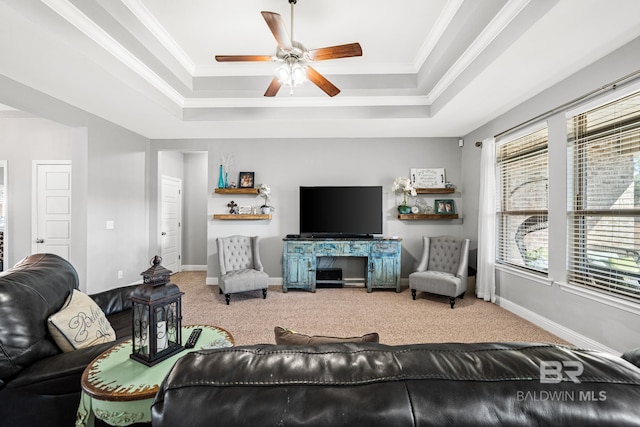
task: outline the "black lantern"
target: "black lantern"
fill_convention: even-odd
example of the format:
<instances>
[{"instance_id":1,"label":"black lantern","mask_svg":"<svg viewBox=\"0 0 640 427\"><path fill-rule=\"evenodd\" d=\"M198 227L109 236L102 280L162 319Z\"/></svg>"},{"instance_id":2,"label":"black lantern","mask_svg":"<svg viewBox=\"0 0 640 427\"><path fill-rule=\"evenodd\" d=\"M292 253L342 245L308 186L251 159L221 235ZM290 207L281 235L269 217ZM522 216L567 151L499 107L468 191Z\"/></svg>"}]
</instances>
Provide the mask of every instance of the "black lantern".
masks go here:
<instances>
[{"instance_id":1,"label":"black lantern","mask_svg":"<svg viewBox=\"0 0 640 427\"><path fill-rule=\"evenodd\" d=\"M161 266L161 258L156 255L152 261L152 267L142 273L143 283L134 290L130 298L133 303L133 351L130 357L146 365L151 366L183 350L181 332L181 298L183 294L177 285L169 283L171 271Z\"/></svg>"}]
</instances>

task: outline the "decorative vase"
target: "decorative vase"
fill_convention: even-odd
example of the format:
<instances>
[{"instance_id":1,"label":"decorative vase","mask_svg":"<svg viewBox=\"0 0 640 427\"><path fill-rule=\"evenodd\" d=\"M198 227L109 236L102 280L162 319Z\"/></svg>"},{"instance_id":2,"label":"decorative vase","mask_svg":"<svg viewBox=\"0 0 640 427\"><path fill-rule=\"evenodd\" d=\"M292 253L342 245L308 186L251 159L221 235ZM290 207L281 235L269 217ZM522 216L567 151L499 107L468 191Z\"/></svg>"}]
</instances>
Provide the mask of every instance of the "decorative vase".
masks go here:
<instances>
[{"instance_id":1,"label":"decorative vase","mask_svg":"<svg viewBox=\"0 0 640 427\"><path fill-rule=\"evenodd\" d=\"M411 207L408 206L406 201L406 197L407 193L405 191L403 194L404 198L402 204L398 206L398 212L401 214L407 214L411 213Z\"/></svg>"},{"instance_id":2,"label":"decorative vase","mask_svg":"<svg viewBox=\"0 0 640 427\"><path fill-rule=\"evenodd\" d=\"M223 167L221 164L219 167L219 175L218 188L224 188L225 186L223 175Z\"/></svg>"},{"instance_id":3,"label":"decorative vase","mask_svg":"<svg viewBox=\"0 0 640 427\"><path fill-rule=\"evenodd\" d=\"M398 212L401 214L407 214L411 213L411 207L405 204L402 204L398 206Z\"/></svg>"},{"instance_id":4,"label":"decorative vase","mask_svg":"<svg viewBox=\"0 0 640 427\"><path fill-rule=\"evenodd\" d=\"M225 188L229 188L228 176L228 172L225 172L224 186Z\"/></svg>"}]
</instances>

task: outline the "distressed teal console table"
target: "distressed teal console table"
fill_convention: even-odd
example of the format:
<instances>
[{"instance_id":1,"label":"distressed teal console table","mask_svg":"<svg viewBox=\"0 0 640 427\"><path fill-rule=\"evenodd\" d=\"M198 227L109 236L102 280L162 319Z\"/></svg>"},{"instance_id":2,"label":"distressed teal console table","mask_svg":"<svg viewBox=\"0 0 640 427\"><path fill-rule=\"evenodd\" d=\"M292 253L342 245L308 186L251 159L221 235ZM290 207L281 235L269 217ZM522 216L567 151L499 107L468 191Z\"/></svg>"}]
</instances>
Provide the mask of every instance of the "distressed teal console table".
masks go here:
<instances>
[{"instance_id":1,"label":"distressed teal console table","mask_svg":"<svg viewBox=\"0 0 640 427\"><path fill-rule=\"evenodd\" d=\"M284 238L283 271L283 291L287 292L291 288L316 291L316 266L318 257L366 257L365 272L367 293L376 288L395 288L396 292L400 292L400 277L401 239L333 239L311 238Z\"/></svg>"}]
</instances>

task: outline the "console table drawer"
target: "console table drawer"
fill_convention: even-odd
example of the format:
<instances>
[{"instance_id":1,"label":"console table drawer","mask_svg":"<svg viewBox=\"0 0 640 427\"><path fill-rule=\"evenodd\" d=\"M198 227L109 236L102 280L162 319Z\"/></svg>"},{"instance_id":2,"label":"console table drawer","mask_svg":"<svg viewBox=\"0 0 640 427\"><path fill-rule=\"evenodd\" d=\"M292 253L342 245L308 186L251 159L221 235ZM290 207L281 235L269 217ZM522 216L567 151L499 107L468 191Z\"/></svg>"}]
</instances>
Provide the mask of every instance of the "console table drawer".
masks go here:
<instances>
[{"instance_id":1,"label":"console table drawer","mask_svg":"<svg viewBox=\"0 0 640 427\"><path fill-rule=\"evenodd\" d=\"M343 252L343 243L339 242L322 242L320 243L316 243L316 252L317 256L325 256L338 255Z\"/></svg>"},{"instance_id":2,"label":"console table drawer","mask_svg":"<svg viewBox=\"0 0 640 427\"><path fill-rule=\"evenodd\" d=\"M316 244L315 252L317 256L367 256L369 253L369 242L322 242Z\"/></svg>"},{"instance_id":3,"label":"console table drawer","mask_svg":"<svg viewBox=\"0 0 640 427\"><path fill-rule=\"evenodd\" d=\"M292 242L286 242L286 250L288 253L309 254L314 252L314 243Z\"/></svg>"},{"instance_id":4,"label":"console table drawer","mask_svg":"<svg viewBox=\"0 0 640 427\"><path fill-rule=\"evenodd\" d=\"M368 256L370 248L370 244L367 242L353 242L351 243L346 243L344 249L344 254L352 256Z\"/></svg>"},{"instance_id":5,"label":"console table drawer","mask_svg":"<svg viewBox=\"0 0 640 427\"><path fill-rule=\"evenodd\" d=\"M374 242L371 246L371 253L394 253L398 251L399 246L399 242Z\"/></svg>"}]
</instances>

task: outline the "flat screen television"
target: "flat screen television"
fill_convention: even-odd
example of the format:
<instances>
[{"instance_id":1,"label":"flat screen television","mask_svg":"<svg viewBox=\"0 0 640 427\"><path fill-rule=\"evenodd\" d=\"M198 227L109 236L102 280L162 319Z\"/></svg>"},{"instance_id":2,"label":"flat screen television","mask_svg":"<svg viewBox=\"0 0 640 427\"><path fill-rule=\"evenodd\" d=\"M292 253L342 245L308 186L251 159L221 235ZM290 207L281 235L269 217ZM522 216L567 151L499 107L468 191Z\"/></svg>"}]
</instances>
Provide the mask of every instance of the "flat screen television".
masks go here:
<instances>
[{"instance_id":1,"label":"flat screen television","mask_svg":"<svg viewBox=\"0 0 640 427\"><path fill-rule=\"evenodd\" d=\"M382 234L382 186L300 186L300 235L307 237L369 237Z\"/></svg>"}]
</instances>

